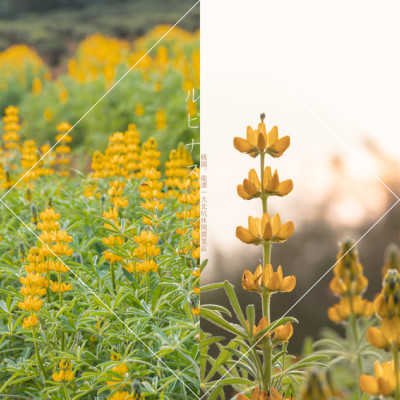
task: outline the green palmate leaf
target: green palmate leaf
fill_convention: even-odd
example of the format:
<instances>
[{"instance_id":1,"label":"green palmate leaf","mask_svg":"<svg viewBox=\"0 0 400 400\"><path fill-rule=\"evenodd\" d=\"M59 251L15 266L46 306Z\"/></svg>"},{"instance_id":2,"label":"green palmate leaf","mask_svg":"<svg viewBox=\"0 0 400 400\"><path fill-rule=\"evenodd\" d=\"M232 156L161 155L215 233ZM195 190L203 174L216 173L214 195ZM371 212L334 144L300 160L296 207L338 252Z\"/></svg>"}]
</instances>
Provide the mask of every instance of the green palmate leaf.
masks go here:
<instances>
[{"instance_id":1,"label":"green palmate leaf","mask_svg":"<svg viewBox=\"0 0 400 400\"><path fill-rule=\"evenodd\" d=\"M217 385L208 393L206 398L209 400L214 400L220 397L224 400L223 385Z\"/></svg>"},{"instance_id":2,"label":"green palmate leaf","mask_svg":"<svg viewBox=\"0 0 400 400\"><path fill-rule=\"evenodd\" d=\"M133 282L135 280L132 274L133 273L131 273L124 268L122 266L122 271L124 276L126 277L129 282Z\"/></svg>"},{"instance_id":3,"label":"green palmate leaf","mask_svg":"<svg viewBox=\"0 0 400 400\"><path fill-rule=\"evenodd\" d=\"M230 317L232 316L230 311L226 308L222 306L215 304L207 304L202 306L205 310L210 310L218 313L218 314L222 313L227 315Z\"/></svg>"},{"instance_id":4,"label":"green palmate leaf","mask_svg":"<svg viewBox=\"0 0 400 400\"><path fill-rule=\"evenodd\" d=\"M207 258L206 260L203 261L200 265L200 271L202 272L206 266L208 262Z\"/></svg>"},{"instance_id":5,"label":"green palmate leaf","mask_svg":"<svg viewBox=\"0 0 400 400\"><path fill-rule=\"evenodd\" d=\"M229 350L237 347L237 343L233 340L231 341L230 341L228 345L223 347L220 353L215 361L211 367L211 368L204 382L208 382L218 371L220 367L224 364L231 358L232 354Z\"/></svg>"},{"instance_id":6,"label":"green palmate leaf","mask_svg":"<svg viewBox=\"0 0 400 400\"><path fill-rule=\"evenodd\" d=\"M299 361L291 365L286 369L286 373L292 373L296 370L307 368L315 366L323 366L326 364L319 361L323 360L327 360L330 358L327 356L322 354L318 354L316 355L312 355L308 357L306 357Z\"/></svg>"},{"instance_id":7,"label":"green palmate leaf","mask_svg":"<svg viewBox=\"0 0 400 400\"><path fill-rule=\"evenodd\" d=\"M224 378L216 382L224 386L233 385L235 385L247 387L254 387L254 383L253 381L246 378L238 377L235 377L231 378ZM211 382L207 385L209 385L212 387L213 382Z\"/></svg>"},{"instance_id":8,"label":"green palmate leaf","mask_svg":"<svg viewBox=\"0 0 400 400\"><path fill-rule=\"evenodd\" d=\"M226 293L235 312L245 331L248 331L248 329L245 318L242 311L241 307L236 295L233 285L232 285L227 281L225 281L224 284Z\"/></svg>"},{"instance_id":9,"label":"green palmate leaf","mask_svg":"<svg viewBox=\"0 0 400 400\"><path fill-rule=\"evenodd\" d=\"M277 353L273 356L272 361L272 365L274 365L282 356L286 354L286 351L281 351Z\"/></svg>"},{"instance_id":10,"label":"green palmate leaf","mask_svg":"<svg viewBox=\"0 0 400 400\"><path fill-rule=\"evenodd\" d=\"M255 308L253 304L251 304L246 307L246 314L249 326L249 337L252 338L253 336L253 330L255 322Z\"/></svg>"},{"instance_id":11,"label":"green palmate leaf","mask_svg":"<svg viewBox=\"0 0 400 400\"><path fill-rule=\"evenodd\" d=\"M238 358L238 360L234 362L235 366L246 370L254 377L258 376L257 375L257 367L253 362L250 357L248 357L246 353L241 351L234 348L227 348L226 350L230 352Z\"/></svg>"},{"instance_id":12,"label":"green palmate leaf","mask_svg":"<svg viewBox=\"0 0 400 400\"><path fill-rule=\"evenodd\" d=\"M221 336L212 336L202 339L200 342L200 349L206 349L213 344L221 341L225 339L225 337Z\"/></svg>"},{"instance_id":13,"label":"green palmate leaf","mask_svg":"<svg viewBox=\"0 0 400 400\"><path fill-rule=\"evenodd\" d=\"M220 315L213 311L206 309L203 306L201 309L201 317L202 317L212 322L216 325L228 331L229 332L242 337L247 337L247 334L245 332L238 328L238 326L227 321L220 316Z\"/></svg>"},{"instance_id":14,"label":"green palmate leaf","mask_svg":"<svg viewBox=\"0 0 400 400\"><path fill-rule=\"evenodd\" d=\"M221 283L217 283L201 286L201 293L208 291L220 289L224 287L224 283L220 282Z\"/></svg>"}]
</instances>

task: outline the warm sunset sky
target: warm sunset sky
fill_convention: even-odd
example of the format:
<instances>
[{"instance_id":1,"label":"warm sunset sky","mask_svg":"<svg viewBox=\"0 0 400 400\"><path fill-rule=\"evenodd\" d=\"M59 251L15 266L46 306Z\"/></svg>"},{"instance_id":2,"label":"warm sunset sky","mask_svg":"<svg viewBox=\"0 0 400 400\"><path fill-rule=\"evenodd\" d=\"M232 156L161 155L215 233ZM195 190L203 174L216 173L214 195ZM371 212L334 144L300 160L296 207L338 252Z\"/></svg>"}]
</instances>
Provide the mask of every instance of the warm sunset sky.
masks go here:
<instances>
[{"instance_id":1,"label":"warm sunset sky","mask_svg":"<svg viewBox=\"0 0 400 400\"><path fill-rule=\"evenodd\" d=\"M314 199L324 197L336 184L345 205L340 207L341 219L352 216L358 221L373 210L378 218L384 211L379 205L381 184L374 175L381 173L362 144L366 135L374 139L393 156L400 158L400 54L398 50L400 3L396 1L329 1L203 0L202 4L201 49L202 151L208 155L208 254L202 257L211 257L213 250L220 245L241 246L235 235L235 226L247 224L247 215L260 215L258 201L245 202L236 195L236 185L246 177L249 169L258 166L258 161L236 151L232 143L234 135L244 137L247 125L257 126L260 112L266 112L266 127L278 126L281 135L290 134L293 143L283 157L272 161L271 165L278 168L281 179L293 178L295 188L287 198L272 200L272 209L279 211L283 220L291 219L295 221L312 212ZM346 162L344 185L332 173L329 167L333 154L340 155Z\"/></svg>"}]
</instances>

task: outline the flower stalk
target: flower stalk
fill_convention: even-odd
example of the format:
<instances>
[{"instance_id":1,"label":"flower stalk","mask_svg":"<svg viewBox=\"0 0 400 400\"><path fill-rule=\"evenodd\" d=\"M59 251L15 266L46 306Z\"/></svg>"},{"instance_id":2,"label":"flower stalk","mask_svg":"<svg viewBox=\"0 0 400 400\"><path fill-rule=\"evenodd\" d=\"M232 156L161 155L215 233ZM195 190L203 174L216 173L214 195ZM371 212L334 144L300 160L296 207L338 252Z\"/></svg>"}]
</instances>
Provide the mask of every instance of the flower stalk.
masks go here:
<instances>
[{"instance_id":1,"label":"flower stalk","mask_svg":"<svg viewBox=\"0 0 400 400\"><path fill-rule=\"evenodd\" d=\"M237 227L236 236L245 244L262 245L263 250L262 265L259 265L253 274L248 269L243 272L242 283L243 289L256 292L260 294L262 306L262 317L258 324L250 331L255 336L269 326L271 322L270 302L272 294L279 292L289 292L294 289L296 281L294 276L283 277L281 265L275 272L271 264L271 251L272 243L283 242L292 235L294 228L292 221L282 224L278 213L272 217L268 214L268 206L267 201L270 196L285 196L292 190L293 184L291 180L280 182L277 171L272 174L271 167L265 165L265 158L267 154L274 158L280 157L289 146L291 139L287 136L279 139L277 127L273 127L267 134L264 122L265 114L261 114L261 121L258 125L258 129L247 128L247 139L235 138L234 145L237 150L254 158L260 155L260 179L255 169L251 169L248 174L248 179L244 179L243 184L237 187L237 194L246 201L256 198L261 200L263 214L261 218L248 217L248 229L241 226ZM292 324L289 322L280 326L257 340L250 340L250 344L262 347L262 363L259 353L255 350L256 366L260 369L257 374L261 379L253 394L252 398L269 398L272 392L275 399L279 395L273 385L272 363L274 346L284 345L286 351L287 343L293 332Z\"/></svg>"},{"instance_id":2,"label":"flower stalk","mask_svg":"<svg viewBox=\"0 0 400 400\"><path fill-rule=\"evenodd\" d=\"M395 399L396 400L400 400L400 383L399 372L400 374L399 365L399 346L397 345L393 345L393 352L394 368L396 380Z\"/></svg>"},{"instance_id":3,"label":"flower stalk","mask_svg":"<svg viewBox=\"0 0 400 400\"><path fill-rule=\"evenodd\" d=\"M37 341L36 340L36 332L35 327L32 327L32 333L34 340L34 344L36 357L38 365L43 375L45 381L47 379L45 370L41 359Z\"/></svg>"}]
</instances>

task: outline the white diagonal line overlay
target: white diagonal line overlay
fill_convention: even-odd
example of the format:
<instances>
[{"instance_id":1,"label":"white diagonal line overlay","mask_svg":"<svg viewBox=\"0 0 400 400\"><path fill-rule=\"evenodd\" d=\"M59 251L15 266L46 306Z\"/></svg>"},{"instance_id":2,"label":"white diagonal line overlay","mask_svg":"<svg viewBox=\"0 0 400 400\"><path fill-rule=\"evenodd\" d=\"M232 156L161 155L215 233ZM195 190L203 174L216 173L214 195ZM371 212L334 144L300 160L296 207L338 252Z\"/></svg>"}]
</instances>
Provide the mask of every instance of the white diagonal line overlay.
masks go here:
<instances>
[{"instance_id":1,"label":"white diagonal line overlay","mask_svg":"<svg viewBox=\"0 0 400 400\"><path fill-rule=\"evenodd\" d=\"M311 287L302 295L296 301L279 319L285 317L305 296L326 276L337 264L340 261L374 228L400 201L399 199L388 209L386 211L366 232L355 242L347 252L342 255L342 257L333 264L317 281L313 283ZM213 386L204 393L200 400L204 398L218 383L221 380L246 356L262 339L262 337L251 346L249 350L244 353L231 367L230 369L225 372L219 380L215 382Z\"/></svg>"},{"instance_id":2,"label":"white diagonal line overlay","mask_svg":"<svg viewBox=\"0 0 400 400\"><path fill-rule=\"evenodd\" d=\"M136 339L142 343L144 347L174 375L188 390L194 394L197 399L200 399L198 395L174 372L151 348L127 325L94 291L69 267L29 226L5 203L1 198L0 202L20 221L22 225L40 241L52 254L59 261L72 272L75 278L97 298L105 309L114 315L117 320L121 323L134 335Z\"/></svg>"},{"instance_id":3,"label":"white diagonal line overlay","mask_svg":"<svg viewBox=\"0 0 400 400\"><path fill-rule=\"evenodd\" d=\"M360 162L360 157L337 135L333 129L332 129L302 100L303 99L291 90L275 75L271 74L276 81L280 84L301 104L339 141L345 146L347 150L355 156L359 162ZM400 199L394 191L388 187L380 177L371 169L365 163L361 162L360 164L364 166L368 170L397 200L353 245L348 251L349 251L353 248L400 202ZM324 273L301 297L285 312L281 318L287 315L310 291L332 270L339 260L335 264ZM213 386L204 393L201 397L202 399L227 375L248 352L246 352L243 356L236 361L230 369L226 371L222 377L215 382ZM246 45L243 47L248 50L251 54L253 56L247 43L242 40L231 30L229 30L233 37L238 41ZM208 10L212 11L215 17L222 21L224 20L216 15L207 5ZM254 348L261 339L260 339L250 349ZM348 252L347 252L341 257L343 258ZM202 2L203 6L205 6L205 2ZM224 26L226 30L226 25L224 25ZM258 50L256 54L259 54Z\"/></svg>"},{"instance_id":4,"label":"white diagonal line overlay","mask_svg":"<svg viewBox=\"0 0 400 400\"><path fill-rule=\"evenodd\" d=\"M123 75L81 118L42 156L30 169L26 171L12 187L0 198L0 202L23 224L25 228L37 238L60 262L68 268L81 284L89 290L101 303L105 308L115 316L117 320L123 324L161 363L198 399L199 397L167 364L159 357L153 351L134 331L112 310L108 307L98 295L87 285L81 279L72 269L68 267L62 259L55 254L47 244L42 241L39 237L3 200L8 194L12 190L22 181L25 176L41 162L63 139L71 131L98 105L125 77L130 72L134 69L136 65L154 49L199 3L201 1L199 0L161 37L124 75Z\"/></svg>"},{"instance_id":5,"label":"white diagonal line overlay","mask_svg":"<svg viewBox=\"0 0 400 400\"><path fill-rule=\"evenodd\" d=\"M139 64L141 60L147 56L177 25L199 4L200 0L198 0L169 30L135 63L135 64L104 94L71 128L41 157L29 170L27 170L19 179L0 199L3 200L8 194L12 190L23 180L25 176L41 162L64 138L67 135L104 99L126 76L128 74Z\"/></svg>"}]
</instances>

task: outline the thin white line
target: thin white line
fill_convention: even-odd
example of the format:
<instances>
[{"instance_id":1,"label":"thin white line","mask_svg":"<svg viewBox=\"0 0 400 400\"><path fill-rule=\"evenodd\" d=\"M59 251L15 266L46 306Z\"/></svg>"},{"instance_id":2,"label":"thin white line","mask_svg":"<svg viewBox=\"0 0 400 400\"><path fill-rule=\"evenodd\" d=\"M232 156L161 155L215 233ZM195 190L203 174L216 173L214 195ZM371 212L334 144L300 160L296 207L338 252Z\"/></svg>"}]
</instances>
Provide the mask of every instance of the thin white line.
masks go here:
<instances>
[{"instance_id":1,"label":"thin white line","mask_svg":"<svg viewBox=\"0 0 400 400\"><path fill-rule=\"evenodd\" d=\"M390 191L395 198L400 199L394 191L388 187L382 179L377 175L375 173L368 165L362 162L362 161L356 152L352 151L350 147L344 142L342 138L337 135L311 108L302 100L302 98L292 91L281 81L274 75L275 79L294 97L295 97L301 105L305 108L322 124L337 140L342 143L349 152L354 155L369 172Z\"/></svg>"},{"instance_id":2,"label":"thin white line","mask_svg":"<svg viewBox=\"0 0 400 400\"><path fill-rule=\"evenodd\" d=\"M164 361L137 335L114 311L110 309L96 293L69 267L65 263L36 233L9 207L1 198L0 201L20 222L21 222L27 230L35 236L53 255L59 261L66 267L69 269L78 281L90 291L101 303L105 308L115 316L117 320L125 326L136 338L138 340L174 375L188 389L199 399L196 393L188 386L186 384Z\"/></svg>"},{"instance_id":3,"label":"thin white line","mask_svg":"<svg viewBox=\"0 0 400 400\"><path fill-rule=\"evenodd\" d=\"M322 119L304 102L302 98L287 87L274 73L268 72L271 76L299 102L305 108L335 137L340 142L344 145L349 152L355 156L360 163L362 165L380 182L390 191L395 198L400 199L393 190L389 188L379 176L361 160L357 153L352 150ZM224 25L224 28L230 32L232 36L236 38L236 40L244 44L245 44L244 48L249 51L249 54L253 55L250 51L248 43L244 42L241 38L235 35L235 33ZM203 1L203 6L208 8L218 20L225 21L217 15L208 5ZM259 50L255 53L259 55ZM264 56L264 61L266 61L266 56Z\"/></svg>"},{"instance_id":4,"label":"thin white line","mask_svg":"<svg viewBox=\"0 0 400 400\"><path fill-rule=\"evenodd\" d=\"M12 190L18 185L21 180L47 156L63 139L70 132L110 93L125 77L128 73L132 71L139 62L145 57L180 23L192 10L200 1L199 0L161 37L125 74L124 74L83 116L45 153L30 169L26 171L14 185L0 198L0 202L24 225L26 229L32 233L61 263L69 269L72 273L101 303L105 308L115 316L117 320L121 322L153 355L191 392L192 392L197 399L199 399L198 395L167 365L166 365L164 361L153 352L151 348L147 346L141 338L119 317L113 312L89 286L84 283L78 275L76 275L74 271L66 265L64 261L54 253L48 245L42 241L36 233L29 227L25 223L3 200L8 194Z\"/></svg>"},{"instance_id":5,"label":"thin white line","mask_svg":"<svg viewBox=\"0 0 400 400\"><path fill-rule=\"evenodd\" d=\"M301 98L289 89L281 80L276 77L276 75L272 74L273 77L313 115L322 125L346 147L346 149L356 156L359 161L360 160L356 153L352 151L340 137L308 106L304 102ZM397 200L385 213L353 246L353 247L362 240L377 223L400 202L400 199L369 167L362 163L372 174L376 178L390 191ZM321 280L329 273L336 263L329 269L329 270L325 272L323 276L314 283L309 289L284 315L284 316L300 302ZM207 391L203 395L201 398L202 400L221 380L226 374L230 372L235 366L244 356L244 354L219 380L215 382L213 386ZM233 37L234 37L239 41L245 44L245 48L248 49L248 44L239 38L230 30L229 30ZM217 15L208 7L208 9L220 20L224 21ZM205 6L205 2L203 2L203 6ZM224 26L226 30L226 25L224 25Z\"/></svg>"},{"instance_id":6,"label":"thin white line","mask_svg":"<svg viewBox=\"0 0 400 400\"><path fill-rule=\"evenodd\" d=\"M305 296L326 276L335 266L341 260L370 232L400 201L399 199L388 209L386 211L366 232L353 244L351 248L338 259L318 280L291 306L279 319L285 317ZM208 394L218 383L245 357L263 338L261 337L256 343L251 346L249 350L244 353L221 377L221 378L216 381L213 386L204 393L200 400L204 398L204 396Z\"/></svg>"},{"instance_id":7,"label":"thin white line","mask_svg":"<svg viewBox=\"0 0 400 400\"><path fill-rule=\"evenodd\" d=\"M129 73L134 69L136 65L154 49L164 38L166 36L185 18L200 1L198 0L169 30L134 64L109 90L103 94L103 95L83 116L62 136L42 157L28 170L23 174L20 178L0 199L3 200L8 194L12 190L22 181L24 177L42 161L63 139L67 135L104 99L125 77Z\"/></svg>"}]
</instances>

